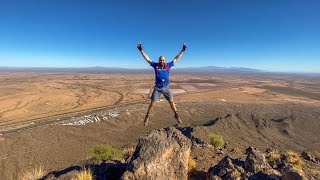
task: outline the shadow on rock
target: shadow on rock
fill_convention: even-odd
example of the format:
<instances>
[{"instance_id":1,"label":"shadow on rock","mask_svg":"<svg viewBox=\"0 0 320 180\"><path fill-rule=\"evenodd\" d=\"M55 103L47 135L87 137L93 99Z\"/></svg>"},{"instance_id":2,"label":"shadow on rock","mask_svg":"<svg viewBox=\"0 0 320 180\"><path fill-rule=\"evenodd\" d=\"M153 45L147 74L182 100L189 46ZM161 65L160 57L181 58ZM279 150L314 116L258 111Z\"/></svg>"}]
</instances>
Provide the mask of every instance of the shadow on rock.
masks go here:
<instances>
[{"instance_id":1,"label":"shadow on rock","mask_svg":"<svg viewBox=\"0 0 320 180\"><path fill-rule=\"evenodd\" d=\"M100 164L89 163L82 166L72 166L60 171L54 171L49 173L44 177L41 179L46 180L67 180L76 178L80 171L84 169L90 169L92 173L95 180L104 180L106 179L111 180L115 180L120 179L123 174L124 173L126 168L126 164L122 163L119 161L114 161L110 162L103 162Z\"/></svg>"}]
</instances>

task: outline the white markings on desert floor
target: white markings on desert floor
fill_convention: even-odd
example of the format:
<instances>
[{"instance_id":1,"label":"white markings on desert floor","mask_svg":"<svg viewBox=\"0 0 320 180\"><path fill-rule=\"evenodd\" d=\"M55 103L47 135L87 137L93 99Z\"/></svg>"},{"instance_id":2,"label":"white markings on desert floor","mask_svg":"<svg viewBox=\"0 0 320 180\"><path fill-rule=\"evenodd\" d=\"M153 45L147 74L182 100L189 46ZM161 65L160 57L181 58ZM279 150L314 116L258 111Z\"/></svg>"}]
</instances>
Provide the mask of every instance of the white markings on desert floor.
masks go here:
<instances>
[{"instance_id":1,"label":"white markings on desert floor","mask_svg":"<svg viewBox=\"0 0 320 180\"><path fill-rule=\"evenodd\" d=\"M116 109L107 110L96 113L93 115L86 115L77 117L73 117L69 119L56 123L54 124L56 125L73 126L90 124L91 123L96 123L110 119L115 118L119 116L121 112L119 109L115 108ZM140 110L139 108L133 107L130 108L122 109L122 111L128 114L129 113Z\"/></svg>"},{"instance_id":2,"label":"white markings on desert floor","mask_svg":"<svg viewBox=\"0 0 320 180\"><path fill-rule=\"evenodd\" d=\"M110 111L102 112L98 114L94 115L88 115L77 117L72 117L71 119L63 121L64 122L55 123L58 125L72 125L70 126L77 125L84 125L86 124L99 122L103 120L108 120L108 118L115 118L119 116L120 112L117 110L112 110Z\"/></svg>"},{"instance_id":3,"label":"white markings on desert floor","mask_svg":"<svg viewBox=\"0 0 320 180\"><path fill-rule=\"evenodd\" d=\"M211 86L212 87L217 85L210 83L209 83L197 83L198 86Z\"/></svg>"},{"instance_id":4,"label":"white markings on desert floor","mask_svg":"<svg viewBox=\"0 0 320 180\"><path fill-rule=\"evenodd\" d=\"M221 99L221 101L227 101L225 99Z\"/></svg>"},{"instance_id":5,"label":"white markings on desert floor","mask_svg":"<svg viewBox=\"0 0 320 180\"><path fill-rule=\"evenodd\" d=\"M87 115L86 116L76 117L78 118L73 117L69 120L68 120L58 123L58 125L84 125L90 123L98 122L101 121L101 120L99 116ZM105 118L104 116L103 118Z\"/></svg>"}]
</instances>

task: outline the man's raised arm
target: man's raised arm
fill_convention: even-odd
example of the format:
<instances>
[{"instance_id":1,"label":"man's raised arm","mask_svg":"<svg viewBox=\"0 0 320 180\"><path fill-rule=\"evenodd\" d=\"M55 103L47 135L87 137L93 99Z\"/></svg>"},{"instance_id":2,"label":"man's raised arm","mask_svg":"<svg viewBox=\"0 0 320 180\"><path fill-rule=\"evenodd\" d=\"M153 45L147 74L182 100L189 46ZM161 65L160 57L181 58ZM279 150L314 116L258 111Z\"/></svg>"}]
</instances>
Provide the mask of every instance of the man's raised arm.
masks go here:
<instances>
[{"instance_id":1,"label":"man's raised arm","mask_svg":"<svg viewBox=\"0 0 320 180\"><path fill-rule=\"evenodd\" d=\"M150 65L152 61L151 60L149 56L143 51L142 46L140 41L137 45L137 47L141 53L144 59L145 59Z\"/></svg>"},{"instance_id":2,"label":"man's raised arm","mask_svg":"<svg viewBox=\"0 0 320 180\"><path fill-rule=\"evenodd\" d=\"M173 59L174 64L179 61L179 60L182 56L182 55L186 49L187 48L186 43L184 43L181 51L174 59L174 61Z\"/></svg>"}]
</instances>

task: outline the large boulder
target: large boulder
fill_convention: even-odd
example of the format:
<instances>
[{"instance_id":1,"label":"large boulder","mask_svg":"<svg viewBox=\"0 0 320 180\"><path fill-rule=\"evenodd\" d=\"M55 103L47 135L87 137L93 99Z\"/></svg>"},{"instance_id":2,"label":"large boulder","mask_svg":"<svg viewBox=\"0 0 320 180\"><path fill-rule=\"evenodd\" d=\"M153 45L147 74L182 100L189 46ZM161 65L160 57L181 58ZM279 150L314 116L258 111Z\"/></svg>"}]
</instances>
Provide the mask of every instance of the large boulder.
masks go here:
<instances>
[{"instance_id":1,"label":"large boulder","mask_svg":"<svg viewBox=\"0 0 320 180\"><path fill-rule=\"evenodd\" d=\"M145 137L140 139L135 151L127 167L126 171L122 177L123 180L132 179L137 179L141 180L146 179L162 180L167 179L188 179L188 162L190 157L191 145L191 141L178 130L173 127L169 127L159 130L153 130L149 135Z\"/></svg>"}]
</instances>

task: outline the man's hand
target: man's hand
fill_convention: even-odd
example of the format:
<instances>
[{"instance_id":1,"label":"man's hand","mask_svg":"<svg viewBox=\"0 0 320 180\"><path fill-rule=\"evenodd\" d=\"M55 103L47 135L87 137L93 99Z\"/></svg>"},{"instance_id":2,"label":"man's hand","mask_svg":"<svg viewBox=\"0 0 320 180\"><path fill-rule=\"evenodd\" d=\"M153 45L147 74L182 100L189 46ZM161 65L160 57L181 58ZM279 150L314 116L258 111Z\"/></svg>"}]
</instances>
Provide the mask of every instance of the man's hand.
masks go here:
<instances>
[{"instance_id":1,"label":"man's hand","mask_svg":"<svg viewBox=\"0 0 320 180\"><path fill-rule=\"evenodd\" d=\"M138 42L137 47L139 50L140 51L142 51L142 47L141 42Z\"/></svg>"},{"instance_id":2,"label":"man's hand","mask_svg":"<svg viewBox=\"0 0 320 180\"><path fill-rule=\"evenodd\" d=\"M145 60L146 60L150 65L152 61L151 60L149 56L143 51L142 52L142 47L141 42L138 42L137 47Z\"/></svg>"},{"instance_id":3,"label":"man's hand","mask_svg":"<svg viewBox=\"0 0 320 180\"><path fill-rule=\"evenodd\" d=\"M182 49L183 53L185 51L187 47L186 44L187 43L184 43Z\"/></svg>"},{"instance_id":4,"label":"man's hand","mask_svg":"<svg viewBox=\"0 0 320 180\"><path fill-rule=\"evenodd\" d=\"M183 43L183 45L182 49L179 54L175 57L173 61L174 63L174 64L179 61L179 60L181 57L183 53L186 49L187 48L186 43Z\"/></svg>"}]
</instances>

